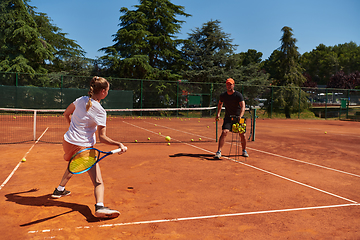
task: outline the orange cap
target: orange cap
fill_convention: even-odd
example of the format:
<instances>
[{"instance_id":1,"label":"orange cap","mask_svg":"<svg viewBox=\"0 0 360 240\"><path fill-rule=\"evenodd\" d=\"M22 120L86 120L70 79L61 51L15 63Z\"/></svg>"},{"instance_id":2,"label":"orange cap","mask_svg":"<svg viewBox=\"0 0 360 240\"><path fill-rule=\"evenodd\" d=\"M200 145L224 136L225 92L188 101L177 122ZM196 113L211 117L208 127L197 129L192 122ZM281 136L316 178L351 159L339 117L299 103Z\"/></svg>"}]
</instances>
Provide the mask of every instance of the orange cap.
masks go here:
<instances>
[{"instance_id":1,"label":"orange cap","mask_svg":"<svg viewBox=\"0 0 360 240\"><path fill-rule=\"evenodd\" d=\"M231 84L235 84L234 80L231 78L229 78L226 80L226 84L230 83Z\"/></svg>"}]
</instances>

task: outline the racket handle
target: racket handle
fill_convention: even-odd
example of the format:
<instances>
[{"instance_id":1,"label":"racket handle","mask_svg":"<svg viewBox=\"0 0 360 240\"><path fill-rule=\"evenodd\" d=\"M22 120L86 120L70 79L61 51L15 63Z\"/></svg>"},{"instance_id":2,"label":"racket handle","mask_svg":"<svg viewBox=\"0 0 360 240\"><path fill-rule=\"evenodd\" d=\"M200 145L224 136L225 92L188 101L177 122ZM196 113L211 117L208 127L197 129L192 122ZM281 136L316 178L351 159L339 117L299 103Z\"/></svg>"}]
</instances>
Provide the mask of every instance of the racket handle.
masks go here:
<instances>
[{"instance_id":1,"label":"racket handle","mask_svg":"<svg viewBox=\"0 0 360 240\"><path fill-rule=\"evenodd\" d=\"M120 148L116 149L111 151L112 154L116 153L121 152L122 149ZM127 149L127 147L125 147L125 152Z\"/></svg>"}]
</instances>

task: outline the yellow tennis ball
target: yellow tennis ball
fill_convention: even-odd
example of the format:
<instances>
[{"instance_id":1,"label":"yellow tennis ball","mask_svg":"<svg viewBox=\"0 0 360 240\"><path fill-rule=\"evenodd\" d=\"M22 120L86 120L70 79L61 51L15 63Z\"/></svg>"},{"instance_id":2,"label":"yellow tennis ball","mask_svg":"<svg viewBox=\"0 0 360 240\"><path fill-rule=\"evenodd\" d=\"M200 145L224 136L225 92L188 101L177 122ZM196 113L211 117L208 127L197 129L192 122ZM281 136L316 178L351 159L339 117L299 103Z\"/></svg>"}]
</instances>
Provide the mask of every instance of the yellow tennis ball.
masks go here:
<instances>
[{"instance_id":1,"label":"yellow tennis ball","mask_svg":"<svg viewBox=\"0 0 360 240\"><path fill-rule=\"evenodd\" d=\"M134 141L137 142L137 140Z\"/></svg>"},{"instance_id":2,"label":"yellow tennis ball","mask_svg":"<svg viewBox=\"0 0 360 240\"><path fill-rule=\"evenodd\" d=\"M150 137L146 138L149 140L150 140Z\"/></svg>"},{"instance_id":3,"label":"yellow tennis ball","mask_svg":"<svg viewBox=\"0 0 360 240\"><path fill-rule=\"evenodd\" d=\"M325 133L326 134L327 134L326 130Z\"/></svg>"},{"instance_id":4,"label":"yellow tennis ball","mask_svg":"<svg viewBox=\"0 0 360 240\"><path fill-rule=\"evenodd\" d=\"M191 139L192 142L195 140Z\"/></svg>"},{"instance_id":5,"label":"yellow tennis ball","mask_svg":"<svg viewBox=\"0 0 360 240\"><path fill-rule=\"evenodd\" d=\"M22 160L22 162L26 162L26 158L22 158L21 162Z\"/></svg>"},{"instance_id":6,"label":"yellow tennis ball","mask_svg":"<svg viewBox=\"0 0 360 240\"><path fill-rule=\"evenodd\" d=\"M165 139L166 141L170 141L171 140L170 136L166 136Z\"/></svg>"},{"instance_id":7,"label":"yellow tennis ball","mask_svg":"<svg viewBox=\"0 0 360 240\"><path fill-rule=\"evenodd\" d=\"M170 146L170 143L167 143L168 146Z\"/></svg>"},{"instance_id":8,"label":"yellow tennis ball","mask_svg":"<svg viewBox=\"0 0 360 240\"><path fill-rule=\"evenodd\" d=\"M159 132L159 135L161 135L161 132Z\"/></svg>"},{"instance_id":9,"label":"yellow tennis ball","mask_svg":"<svg viewBox=\"0 0 360 240\"><path fill-rule=\"evenodd\" d=\"M201 141L201 138L199 138L199 141Z\"/></svg>"}]
</instances>

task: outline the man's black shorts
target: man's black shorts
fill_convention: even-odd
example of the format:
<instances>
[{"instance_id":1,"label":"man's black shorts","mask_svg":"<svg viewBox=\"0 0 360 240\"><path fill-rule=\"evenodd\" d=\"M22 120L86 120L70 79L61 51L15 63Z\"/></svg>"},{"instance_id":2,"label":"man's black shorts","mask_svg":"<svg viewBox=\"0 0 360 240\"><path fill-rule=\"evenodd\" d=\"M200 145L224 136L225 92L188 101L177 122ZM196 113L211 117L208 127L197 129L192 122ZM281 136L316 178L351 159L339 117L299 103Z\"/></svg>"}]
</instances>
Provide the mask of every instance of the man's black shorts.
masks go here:
<instances>
[{"instance_id":1,"label":"man's black shorts","mask_svg":"<svg viewBox=\"0 0 360 240\"><path fill-rule=\"evenodd\" d=\"M226 129L230 131L232 131L232 125L236 123L239 123L240 118L238 117L240 116L235 116L233 117L225 117L223 120L222 130ZM246 120L245 118L245 122L246 124ZM246 129L245 127L245 131L246 133Z\"/></svg>"}]
</instances>

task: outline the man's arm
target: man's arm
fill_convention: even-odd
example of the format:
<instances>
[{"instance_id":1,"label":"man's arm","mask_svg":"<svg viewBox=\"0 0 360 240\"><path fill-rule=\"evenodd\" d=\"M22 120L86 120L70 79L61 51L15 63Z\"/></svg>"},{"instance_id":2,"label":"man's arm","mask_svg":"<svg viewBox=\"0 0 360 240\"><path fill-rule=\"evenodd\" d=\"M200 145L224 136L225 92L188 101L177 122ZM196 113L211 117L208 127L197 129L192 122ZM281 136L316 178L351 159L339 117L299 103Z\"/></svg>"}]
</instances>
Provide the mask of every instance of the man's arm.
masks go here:
<instances>
[{"instance_id":1,"label":"man's arm","mask_svg":"<svg viewBox=\"0 0 360 240\"><path fill-rule=\"evenodd\" d=\"M219 99L218 108L217 106L217 111L216 120L219 120L221 111L222 110L223 102L222 103Z\"/></svg>"},{"instance_id":2,"label":"man's arm","mask_svg":"<svg viewBox=\"0 0 360 240\"><path fill-rule=\"evenodd\" d=\"M246 104L245 106L245 101L243 101L239 102L239 104L241 109L240 112L240 118L244 116L245 110Z\"/></svg>"}]
</instances>

